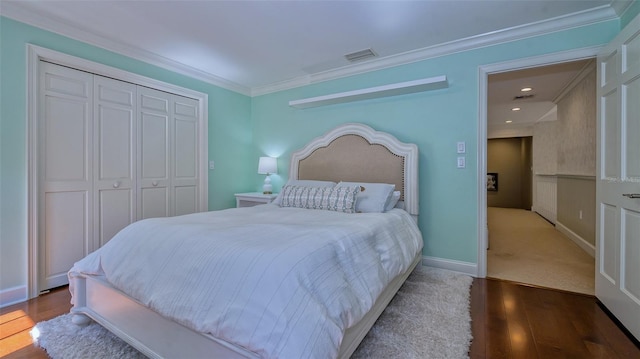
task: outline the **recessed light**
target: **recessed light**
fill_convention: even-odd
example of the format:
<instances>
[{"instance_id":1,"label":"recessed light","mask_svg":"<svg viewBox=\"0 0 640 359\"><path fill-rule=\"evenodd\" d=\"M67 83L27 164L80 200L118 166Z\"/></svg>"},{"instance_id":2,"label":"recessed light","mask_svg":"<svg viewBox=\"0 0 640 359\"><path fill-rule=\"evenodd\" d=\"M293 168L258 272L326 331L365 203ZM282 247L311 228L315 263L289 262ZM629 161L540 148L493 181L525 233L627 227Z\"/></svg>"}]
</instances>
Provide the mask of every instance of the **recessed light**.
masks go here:
<instances>
[{"instance_id":1,"label":"recessed light","mask_svg":"<svg viewBox=\"0 0 640 359\"><path fill-rule=\"evenodd\" d=\"M512 123L512 120L506 120L505 123Z\"/></svg>"},{"instance_id":2,"label":"recessed light","mask_svg":"<svg viewBox=\"0 0 640 359\"><path fill-rule=\"evenodd\" d=\"M522 109L518 107L515 107L510 110L515 111L519 111Z\"/></svg>"},{"instance_id":3,"label":"recessed light","mask_svg":"<svg viewBox=\"0 0 640 359\"><path fill-rule=\"evenodd\" d=\"M525 87L521 89L521 92L528 92L532 90L532 88L530 87Z\"/></svg>"}]
</instances>

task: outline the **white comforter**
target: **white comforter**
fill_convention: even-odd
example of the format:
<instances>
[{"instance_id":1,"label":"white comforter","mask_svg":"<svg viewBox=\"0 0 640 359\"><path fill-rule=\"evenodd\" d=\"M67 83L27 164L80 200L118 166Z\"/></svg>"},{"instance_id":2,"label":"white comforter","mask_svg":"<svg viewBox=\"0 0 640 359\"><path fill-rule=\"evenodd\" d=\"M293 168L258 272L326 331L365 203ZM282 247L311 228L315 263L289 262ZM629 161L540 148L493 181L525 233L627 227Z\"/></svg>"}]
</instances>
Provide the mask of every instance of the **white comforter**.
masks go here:
<instances>
[{"instance_id":1,"label":"white comforter","mask_svg":"<svg viewBox=\"0 0 640 359\"><path fill-rule=\"evenodd\" d=\"M411 217L405 211L397 209L381 214L348 214L317 210L282 208L275 205L262 205L254 207L201 213L183 216L139 221L125 228L104 246L75 264L69 273L70 278L79 273L104 275L111 284L155 311L200 332L207 333L235 344L266 358L335 358L345 330L359 321L372 306L379 294L394 277L406 270L423 245L421 234Z\"/></svg>"}]
</instances>

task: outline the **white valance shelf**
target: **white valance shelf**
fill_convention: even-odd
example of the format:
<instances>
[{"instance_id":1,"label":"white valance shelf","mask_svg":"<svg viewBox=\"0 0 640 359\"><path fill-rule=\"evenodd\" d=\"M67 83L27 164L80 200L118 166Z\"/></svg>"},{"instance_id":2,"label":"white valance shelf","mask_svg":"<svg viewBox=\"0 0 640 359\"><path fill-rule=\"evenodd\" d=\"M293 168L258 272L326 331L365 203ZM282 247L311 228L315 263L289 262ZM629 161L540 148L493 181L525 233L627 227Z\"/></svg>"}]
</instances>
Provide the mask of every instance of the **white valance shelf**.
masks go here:
<instances>
[{"instance_id":1,"label":"white valance shelf","mask_svg":"<svg viewBox=\"0 0 640 359\"><path fill-rule=\"evenodd\" d=\"M414 93L445 88L448 87L447 77L443 75L434 77L399 83L351 91L332 94L304 99L290 101L289 106L301 109L356 101Z\"/></svg>"}]
</instances>

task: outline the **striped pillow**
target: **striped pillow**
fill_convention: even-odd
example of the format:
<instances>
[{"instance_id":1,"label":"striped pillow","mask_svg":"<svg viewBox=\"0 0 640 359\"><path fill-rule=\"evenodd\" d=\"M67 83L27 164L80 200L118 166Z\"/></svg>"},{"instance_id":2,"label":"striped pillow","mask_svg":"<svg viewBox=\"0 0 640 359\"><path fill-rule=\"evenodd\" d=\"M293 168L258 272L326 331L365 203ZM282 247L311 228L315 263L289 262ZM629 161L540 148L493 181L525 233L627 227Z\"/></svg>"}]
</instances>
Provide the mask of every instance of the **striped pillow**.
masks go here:
<instances>
[{"instance_id":1,"label":"striped pillow","mask_svg":"<svg viewBox=\"0 0 640 359\"><path fill-rule=\"evenodd\" d=\"M281 191L282 195L280 207L291 207L326 210L348 213L355 213L356 196L360 190L360 186L330 187L313 187L305 186L287 185Z\"/></svg>"}]
</instances>

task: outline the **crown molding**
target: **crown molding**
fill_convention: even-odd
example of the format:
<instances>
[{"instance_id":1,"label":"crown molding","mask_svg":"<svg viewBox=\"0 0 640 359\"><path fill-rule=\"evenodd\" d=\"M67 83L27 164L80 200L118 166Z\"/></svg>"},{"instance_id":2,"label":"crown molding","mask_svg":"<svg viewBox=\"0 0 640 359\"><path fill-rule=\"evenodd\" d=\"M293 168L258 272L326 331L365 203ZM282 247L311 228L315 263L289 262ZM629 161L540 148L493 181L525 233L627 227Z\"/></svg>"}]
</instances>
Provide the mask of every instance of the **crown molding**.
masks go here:
<instances>
[{"instance_id":1,"label":"crown molding","mask_svg":"<svg viewBox=\"0 0 640 359\"><path fill-rule=\"evenodd\" d=\"M0 15L36 27L85 43L165 69L183 75L232 91L249 96L251 92L250 88L217 76L212 74L147 51L110 40L104 37L93 34L85 30L75 27L53 18L46 16L39 12L25 9L16 2L3 2L0 8Z\"/></svg>"},{"instance_id":2,"label":"crown molding","mask_svg":"<svg viewBox=\"0 0 640 359\"><path fill-rule=\"evenodd\" d=\"M635 0L622 0L624 1L616 0L612 0L611 5L618 17L622 17L625 12L629 9L634 1Z\"/></svg>"},{"instance_id":3,"label":"crown molding","mask_svg":"<svg viewBox=\"0 0 640 359\"><path fill-rule=\"evenodd\" d=\"M592 73L596 71L596 61L593 59L586 63L583 67L569 83L562 89L560 91L552 100L553 103L557 104L567 96L583 79Z\"/></svg>"},{"instance_id":4,"label":"crown molding","mask_svg":"<svg viewBox=\"0 0 640 359\"><path fill-rule=\"evenodd\" d=\"M251 96L258 96L321 82L360 74L448 55L456 53L523 39L593 24L619 18L612 6L605 5L593 9L533 23L513 27L432 46L365 62L360 64L350 65L335 69L299 77L294 79L264 86L252 87Z\"/></svg>"}]
</instances>

